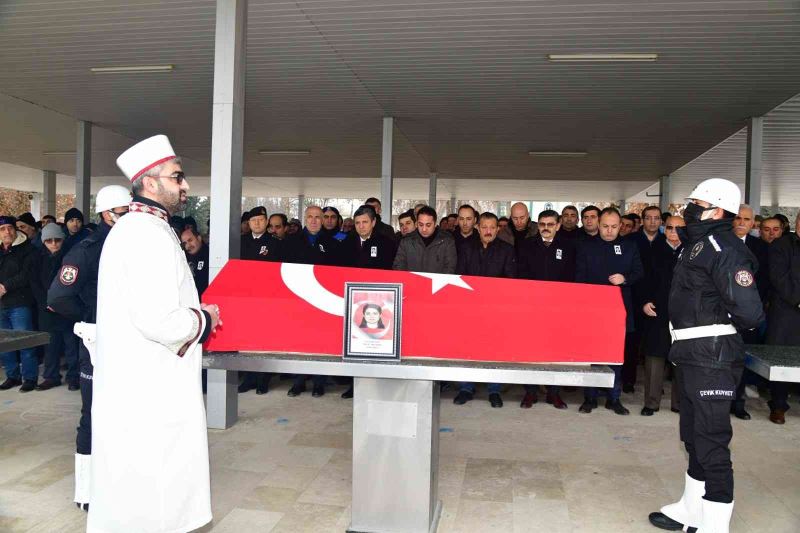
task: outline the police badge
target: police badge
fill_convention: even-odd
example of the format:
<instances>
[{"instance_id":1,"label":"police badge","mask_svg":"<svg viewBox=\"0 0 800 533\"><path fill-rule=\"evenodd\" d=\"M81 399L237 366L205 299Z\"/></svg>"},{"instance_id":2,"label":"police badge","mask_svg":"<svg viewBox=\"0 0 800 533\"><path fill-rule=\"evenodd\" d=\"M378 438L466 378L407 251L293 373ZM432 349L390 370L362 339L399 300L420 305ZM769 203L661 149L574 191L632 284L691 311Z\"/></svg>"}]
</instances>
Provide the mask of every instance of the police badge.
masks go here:
<instances>
[{"instance_id":1,"label":"police badge","mask_svg":"<svg viewBox=\"0 0 800 533\"><path fill-rule=\"evenodd\" d=\"M751 286L754 280L753 275L749 271L745 270L739 270L735 275L735 280L737 284L743 287L747 287Z\"/></svg>"},{"instance_id":2,"label":"police badge","mask_svg":"<svg viewBox=\"0 0 800 533\"><path fill-rule=\"evenodd\" d=\"M76 281L78 274L79 270L77 267L70 265L64 265L61 270L59 275L59 279L62 284L68 286L72 284Z\"/></svg>"},{"instance_id":3,"label":"police badge","mask_svg":"<svg viewBox=\"0 0 800 533\"><path fill-rule=\"evenodd\" d=\"M703 243L704 242L700 241L692 248L689 259L692 260L702 251L703 247Z\"/></svg>"}]
</instances>

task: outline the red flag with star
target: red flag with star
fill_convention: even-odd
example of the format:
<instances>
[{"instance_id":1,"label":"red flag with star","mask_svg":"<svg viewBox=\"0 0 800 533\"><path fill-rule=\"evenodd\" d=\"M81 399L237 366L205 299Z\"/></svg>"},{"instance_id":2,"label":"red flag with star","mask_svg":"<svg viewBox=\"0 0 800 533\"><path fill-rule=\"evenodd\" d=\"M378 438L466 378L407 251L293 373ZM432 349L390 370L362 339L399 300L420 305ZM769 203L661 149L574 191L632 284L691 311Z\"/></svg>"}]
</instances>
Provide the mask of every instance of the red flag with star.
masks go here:
<instances>
[{"instance_id":1,"label":"red flag with star","mask_svg":"<svg viewBox=\"0 0 800 533\"><path fill-rule=\"evenodd\" d=\"M230 260L203 294L203 301L219 305L224 324L206 343L206 349L213 351L255 351L342 355L345 282L402 283L403 289L401 355L405 358L431 358L509 362L622 363L625 334L625 311L619 287L481 277L235 260Z\"/></svg>"}]
</instances>

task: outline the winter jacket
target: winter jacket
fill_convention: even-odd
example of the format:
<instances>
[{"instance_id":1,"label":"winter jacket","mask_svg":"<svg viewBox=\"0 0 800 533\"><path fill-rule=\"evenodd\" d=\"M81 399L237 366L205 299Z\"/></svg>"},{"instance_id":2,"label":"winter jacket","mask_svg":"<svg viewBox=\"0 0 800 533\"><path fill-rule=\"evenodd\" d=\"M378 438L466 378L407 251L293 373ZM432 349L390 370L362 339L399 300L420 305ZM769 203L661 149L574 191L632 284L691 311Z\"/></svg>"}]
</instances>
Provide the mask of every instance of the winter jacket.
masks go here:
<instances>
[{"instance_id":1,"label":"winter jacket","mask_svg":"<svg viewBox=\"0 0 800 533\"><path fill-rule=\"evenodd\" d=\"M457 266L457 253L454 240L451 233L436 228L431 244L426 246L422 237L417 230L408 234L400 242L393 264L393 270L400 270L422 272L455 274Z\"/></svg>"}]
</instances>

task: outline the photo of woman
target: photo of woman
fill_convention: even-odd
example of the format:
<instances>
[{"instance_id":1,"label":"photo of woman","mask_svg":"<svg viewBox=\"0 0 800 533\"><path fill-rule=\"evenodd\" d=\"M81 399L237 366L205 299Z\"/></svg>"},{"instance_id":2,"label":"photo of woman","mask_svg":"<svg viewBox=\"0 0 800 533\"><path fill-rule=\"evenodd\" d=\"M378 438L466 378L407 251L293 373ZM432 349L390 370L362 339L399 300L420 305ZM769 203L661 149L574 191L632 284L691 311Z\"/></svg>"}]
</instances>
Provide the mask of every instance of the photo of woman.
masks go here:
<instances>
[{"instance_id":1,"label":"photo of woman","mask_svg":"<svg viewBox=\"0 0 800 533\"><path fill-rule=\"evenodd\" d=\"M345 357L365 359L399 359L399 339L398 335L400 304L402 298L401 287L387 284L378 285L347 283L346 295L349 320L345 320Z\"/></svg>"},{"instance_id":2,"label":"photo of woman","mask_svg":"<svg viewBox=\"0 0 800 533\"><path fill-rule=\"evenodd\" d=\"M362 319L359 325L360 329L373 330L382 330L386 328L382 320L382 310L380 306L372 303L369 303L362 306L361 312L362 314Z\"/></svg>"}]
</instances>

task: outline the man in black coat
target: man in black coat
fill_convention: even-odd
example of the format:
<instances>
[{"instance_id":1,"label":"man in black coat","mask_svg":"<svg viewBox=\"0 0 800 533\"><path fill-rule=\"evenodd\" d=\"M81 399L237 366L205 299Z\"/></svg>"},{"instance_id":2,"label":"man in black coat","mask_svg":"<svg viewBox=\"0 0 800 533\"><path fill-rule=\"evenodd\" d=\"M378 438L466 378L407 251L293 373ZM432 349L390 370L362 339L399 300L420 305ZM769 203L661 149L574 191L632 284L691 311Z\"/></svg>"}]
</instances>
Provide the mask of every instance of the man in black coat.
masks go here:
<instances>
[{"instance_id":1,"label":"man in black coat","mask_svg":"<svg viewBox=\"0 0 800 533\"><path fill-rule=\"evenodd\" d=\"M497 216L488 212L482 214L479 219L479 240L464 243L458 251L457 273L463 275L509 278L515 278L517 273L516 268L516 254L513 246L497 238L499 228ZM475 391L475 383L461 382L460 391L454 399L455 404L461 405L473 399ZM490 403L493 408L499 408L504 405L500 394L500 384L494 383L487 384Z\"/></svg>"},{"instance_id":2,"label":"man in black coat","mask_svg":"<svg viewBox=\"0 0 800 533\"><path fill-rule=\"evenodd\" d=\"M769 275L772 288L768 313L766 343L771 345L800 346L800 236L800 213L795 221L795 233L787 233L769 245ZM777 424L785 424L785 413L788 409L788 383L773 381L770 385L771 392L770 411L770 420Z\"/></svg>"},{"instance_id":3,"label":"man in black coat","mask_svg":"<svg viewBox=\"0 0 800 533\"><path fill-rule=\"evenodd\" d=\"M33 321L32 308L35 302L30 285L30 277L34 262L34 250L24 233L18 232L16 228L16 219L12 216L0 216L0 329L33 330ZM38 382L38 360L33 348L19 351L19 359L16 351L1 353L7 379L0 386L0 390L6 390L22 385L21 392L33 391Z\"/></svg>"},{"instance_id":4,"label":"man in black coat","mask_svg":"<svg viewBox=\"0 0 800 533\"><path fill-rule=\"evenodd\" d=\"M349 234L342 244L341 253L342 265L360 268L381 269L391 270L396 252L396 246L394 241L376 231L377 215L371 206L363 205L357 209L354 215L354 227L355 231Z\"/></svg>"},{"instance_id":5,"label":"man in black coat","mask_svg":"<svg viewBox=\"0 0 800 533\"><path fill-rule=\"evenodd\" d=\"M342 243L340 251L342 266L347 266L359 268L391 270L397 248L395 242L376 230L378 220L374 208L369 205L362 205L355 212L353 216L354 226L354 231L350 232ZM344 399L352 398L353 394L352 378L346 378L350 385L341 395Z\"/></svg>"},{"instance_id":6,"label":"man in black coat","mask_svg":"<svg viewBox=\"0 0 800 533\"><path fill-rule=\"evenodd\" d=\"M642 306L642 310L649 319L643 340L643 350L645 358L644 387L644 406L641 411L641 416L651 416L660 409L666 365L671 343L671 337L669 331L669 313L668 302L674 269L683 248L677 228L685 228L685 222L682 217L670 216L665 225L665 239L654 242L651 252L651 268L645 272L645 278L642 283L642 292L645 302ZM676 413L679 409L677 383L673 382L671 393L671 409Z\"/></svg>"},{"instance_id":7,"label":"man in black coat","mask_svg":"<svg viewBox=\"0 0 800 533\"><path fill-rule=\"evenodd\" d=\"M519 248L517 257L518 265L518 277L522 279L561 282L575 282L576 251L574 238L566 237L560 232L559 216L554 210L545 210L539 214L537 223L539 232L538 236L526 238ZM567 409L567 404L560 398L560 386L548 385L546 401L558 409ZM538 385L526 385L524 395L520 405L521 408L529 408L538 401L537 391Z\"/></svg>"},{"instance_id":8,"label":"man in black coat","mask_svg":"<svg viewBox=\"0 0 800 533\"><path fill-rule=\"evenodd\" d=\"M456 228L452 231L455 242L457 252L462 245L470 242L474 243L480 240L476 226L478 221L478 214L476 210L470 206L465 204L458 209L458 215Z\"/></svg>"},{"instance_id":9,"label":"man in black coat","mask_svg":"<svg viewBox=\"0 0 800 533\"><path fill-rule=\"evenodd\" d=\"M305 211L305 227L297 234L286 238L287 256L283 261L304 264L341 266L342 260L340 242L323 234L323 210L318 206L308 206ZM295 375L293 384L288 392L288 396L295 397L306 391L306 375ZM312 397L320 397L324 395L327 376L311 375L313 387L312 392Z\"/></svg>"},{"instance_id":10,"label":"man in black coat","mask_svg":"<svg viewBox=\"0 0 800 533\"><path fill-rule=\"evenodd\" d=\"M631 345L626 351L626 358L623 368L623 393L633 393L636 380L637 369L643 338L651 327L658 327L652 318L643 313L643 306L646 302L645 295L644 281L651 273L653 266L652 250L658 245L662 245L666 237L660 231L662 220L660 207L651 205L644 208L641 215L643 223L640 231L634 231L626 237L637 244L644 272L644 278L632 286L632 293L635 306L634 317L635 331L630 334L627 340Z\"/></svg>"},{"instance_id":11,"label":"man in black coat","mask_svg":"<svg viewBox=\"0 0 800 533\"><path fill-rule=\"evenodd\" d=\"M606 208L601 213L599 227L598 238L586 238L579 243L578 247L576 269L576 282L618 286L621 290L626 312L626 337L625 348L626 352L630 349L629 334L635 330L633 316L634 309L631 287L643 277L643 268L639 256L638 247L634 242L619 237L619 231L621 216L615 208ZM621 365L611 365L615 375L613 388L607 391L607 399L605 407L620 415L626 415L630 412L620 402L622 370ZM598 390L594 388L584 388L585 400L578 411L589 414L597 405Z\"/></svg>"}]
</instances>

